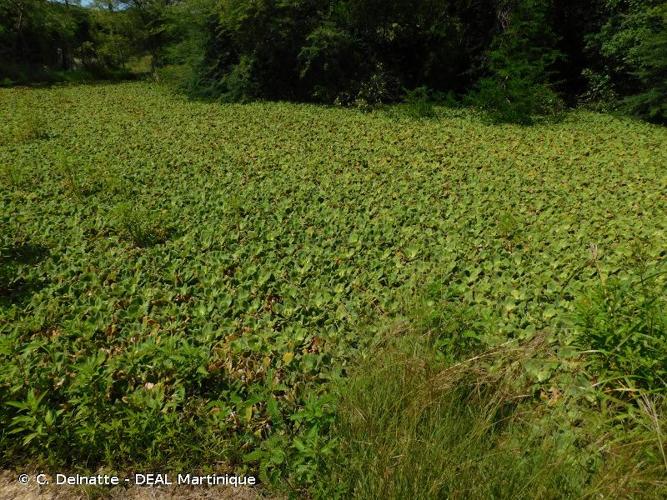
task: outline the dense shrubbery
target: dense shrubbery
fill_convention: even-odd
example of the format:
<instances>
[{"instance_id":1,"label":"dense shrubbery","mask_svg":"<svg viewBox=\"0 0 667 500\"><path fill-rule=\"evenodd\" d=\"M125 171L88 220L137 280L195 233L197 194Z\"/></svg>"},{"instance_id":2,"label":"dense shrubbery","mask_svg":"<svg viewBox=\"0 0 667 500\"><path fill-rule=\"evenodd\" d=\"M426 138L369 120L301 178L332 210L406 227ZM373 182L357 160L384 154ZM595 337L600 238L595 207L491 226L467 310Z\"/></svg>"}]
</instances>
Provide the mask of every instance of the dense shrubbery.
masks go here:
<instances>
[{"instance_id":1,"label":"dense shrubbery","mask_svg":"<svg viewBox=\"0 0 667 500\"><path fill-rule=\"evenodd\" d=\"M617 13L607 22L598 38L601 48L601 52L611 67L611 74L620 87L621 95L625 97L625 104L631 112L648 119L661 122L667 122L667 2L661 1L628 1L630 6L625 12Z\"/></svg>"},{"instance_id":2,"label":"dense shrubbery","mask_svg":"<svg viewBox=\"0 0 667 500\"><path fill-rule=\"evenodd\" d=\"M297 99L370 105L399 100L403 87L427 86L436 89L464 91L474 80L476 73L469 71L489 41L495 21L491 0L472 5L467 2L444 0L420 0L416 2L367 0L359 2L317 0L273 1L254 2L244 0L209 2L209 9L216 21L210 24L205 63L201 68L204 81L219 81L218 94L232 99L261 97L266 98Z\"/></svg>"},{"instance_id":3,"label":"dense shrubbery","mask_svg":"<svg viewBox=\"0 0 667 500\"><path fill-rule=\"evenodd\" d=\"M154 73L176 83L191 95L239 102L257 99L288 99L354 105L366 110L380 103L401 101L405 89L427 88L434 92L455 95L487 111L493 120L528 124L538 117L558 115L564 103L582 102L599 110L624 109L652 121L666 120L667 2L658 0L617 2L612 0L583 3L570 0L414 0L113 0L95 3L92 8L39 0L0 3L0 69L6 82L66 78L52 70L86 69L91 76L110 76L110 71L124 66L130 56L149 55Z\"/></svg>"},{"instance_id":4,"label":"dense shrubbery","mask_svg":"<svg viewBox=\"0 0 667 500\"><path fill-rule=\"evenodd\" d=\"M17 1L1 0L0 5L0 83L7 85L18 83L68 81L91 79L106 79L130 76L126 66L131 58L149 54L156 63L160 62L161 48L166 45L167 5L174 3L168 0L152 0L145 2L110 0L95 2L87 7L82 7L80 1L21 0Z\"/></svg>"},{"instance_id":5,"label":"dense shrubbery","mask_svg":"<svg viewBox=\"0 0 667 500\"><path fill-rule=\"evenodd\" d=\"M555 63L564 55L555 49L555 37L547 22L548 6L545 2L538 0L523 0L512 10L507 12L503 30L495 39L486 57L486 65L489 74L479 81L477 90L471 93L469 98L470 102L486 110L491 118L497 121L530 124L535 116L547 116L556 114L561 106L559 97L552 88L553 70Z\"/></svg>"},{"instance_id":6,"label":"dense shrubbery","mask_svg":"<svg viewBox=\"0 0 667 500\"><path fill-rule=\"evenodd\" d=\"M585 6L565 0L489 0L473 3L450 0L332 2L321 0L266 2L200 0L182 3L176 8L192 13L200 20L196 36L196 64L189 64L188 88L192 93L237 101L260 98L309 100L358 106L365 110L381 102L396 102L404 95L402 89L422 87L438 92L453 92L485 110L495 120L530 124L538 116L557 116L565 102L583 101L610 109L623 98L631 111L658 121L663 115L664 51L664 2L591 4ZM179 48L186 47L192 53L191 37L181 36L172 53L186 63ZM182 36L197 20L181 16Z\"/></svg>"}]
</instances>

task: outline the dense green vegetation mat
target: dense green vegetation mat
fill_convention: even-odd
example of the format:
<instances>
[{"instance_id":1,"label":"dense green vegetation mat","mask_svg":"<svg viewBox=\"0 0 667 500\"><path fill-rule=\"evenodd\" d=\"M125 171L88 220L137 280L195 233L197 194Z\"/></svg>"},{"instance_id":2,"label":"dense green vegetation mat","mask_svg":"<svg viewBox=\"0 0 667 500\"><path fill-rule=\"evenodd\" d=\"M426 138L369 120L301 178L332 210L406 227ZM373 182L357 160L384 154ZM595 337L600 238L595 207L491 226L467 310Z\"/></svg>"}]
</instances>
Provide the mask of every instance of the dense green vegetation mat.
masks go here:
<instances>
[{"instance_id":1,"label":"dense green vegetation mat","mask_svg":"<svg viewBox=\"0 0 667 500\"><path fill-rule=\"evenodd\" d=\"M542 334L568 344L570 317L580 296L604 277L611 278L642 262L663 261L667 244L667 130L639 122L584 112L570 113L562 123L530 127L488 125L467 110L437 109L436 119L409 119L396 107L365 114L354 110L282 103L226 105L188 101L148 82L112 85L0 90L0 259L0 447L3 461L38 460L94 468L100 465L223 463L253 468L256 460L278 465L295 445L304 461L322 447L310 441L324 418L328 380L342 372L385 322L407 314L417 299L438 290L438 299L466 314L455 332L471 344L492 345Z\"/></svg>"}]
</instances>

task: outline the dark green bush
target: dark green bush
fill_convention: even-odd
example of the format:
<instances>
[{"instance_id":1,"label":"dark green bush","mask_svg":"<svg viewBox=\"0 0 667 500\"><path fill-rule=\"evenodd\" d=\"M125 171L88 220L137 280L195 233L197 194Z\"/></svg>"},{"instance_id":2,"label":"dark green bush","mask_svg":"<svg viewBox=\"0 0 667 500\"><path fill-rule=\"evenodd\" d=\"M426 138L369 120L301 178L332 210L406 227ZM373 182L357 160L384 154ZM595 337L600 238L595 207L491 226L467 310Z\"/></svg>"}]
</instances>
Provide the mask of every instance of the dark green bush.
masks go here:
<instances>
[{"instance_id":1,"label":"dark green bush","mask_svg":"<svg viewBox=\"0 0 667 500\"><path fill-rule=\"evenodd\" d=\"M562 105L560 98L551 89L547 84L537 83L527 78L523 79L512 76L503 77L496 77L482 79L478 85L478 89L472 96L469 102L484 110L492 121L500 123L513 123L525 125L533 124L537 117L557 117ZM511 74L511 68L506 72Z\"/></svg>"},{"instance_id":2,"label":"dark green bush","mask_svg":"<svg viewBox=\"0 0 667 500\"><path fill-rule=\"evenodd\" d=\"M589 50L598 54L597 73L605 76L612 86L626 110L636 115L649 120L662 123L667 122L667 3L662 0L644 0L625 2L607 2L605 21L599 31L589 36Z\"/></svg>"},{"instance_id":3,"label":"dark green bush","mask_svg":"<svg viewBox=\"0 0 667 500\"><path fill-rule=\"evenodd\" d=\"M502 30L497 36L487 56L486 66L489 74L480 80L476 88L468 97L469 102L484 110L493 121L523 124L531 124L537 116L556 116L562 108L561 100L551 87L550 81L553 65L563 55L555 49L555 37L547 21L551 3L538 0L521 0L518 2L509 4Z\"/></svg>"},{"instance_id":4,"label":"dark green bush","mask_svg":"<svg viewBox=\"0 0 667 500\"><path fill-rule=\"evenodd\" d=\"M469 71L471 64L488 45L490 29L493 24L493 1L487 0L474 5L464 1L422 0L415 2L366 0L355 2L308 0L293 2L257 2L244 0L235 2L218 2L215 21L205 29L210 35L204 49L204 63L199 66L200 81L205 85L212 80L219 82L218 92L232 98L238 94L227 86L236 86L239 80L252 83L252 95L247 95L242 84L241 89L245 98L299 99L358 106L366 109L382 102L395 102L399 100L401 87L413 88L422 85L445 91L463 88L473 82L476 75ZM250 67L242 61L253 61ZM232 81L226 80L235 72Z\"/></svg>"},{"instance_id":5,"label":"dark green bush","mask_svg":"<svg viewBox=\"0 0 667 500\"><path fill-rule=\"evenodd\" d=\"M667 1L651 9L647 9L645 16L645 28L642 36L636 48L635 56L635 73L642 85L641 92L626 99L627 104L632 112L642 117L656 122L667 123Z\"/></svg>"},{"instance_id":6,"label":"dark green bush","mask_svg":"<svg viewBox=\"0 0 667 500\"><path fill-rule=\"evenodd\" d=\"M618 96L615 90L610 76L605 73L598 73L588 68L583 71L582 76L587 80L587 89L579 98L579 103L589 109L602 112L612 111L618 107Z\"/></svg>"},{"instance_id":7,"label":"dark green bush","mask_svg":"<svg viewBox=\"0 0 667 500\"><path fill-rule=\"evenodd\" d=\"M413 118L431 118L435 117L435 110L431 94L428 88L424 86L415 89L406 91L404 99L404 104L403 109L406 115Z\"/></svg>"}]
</instances>

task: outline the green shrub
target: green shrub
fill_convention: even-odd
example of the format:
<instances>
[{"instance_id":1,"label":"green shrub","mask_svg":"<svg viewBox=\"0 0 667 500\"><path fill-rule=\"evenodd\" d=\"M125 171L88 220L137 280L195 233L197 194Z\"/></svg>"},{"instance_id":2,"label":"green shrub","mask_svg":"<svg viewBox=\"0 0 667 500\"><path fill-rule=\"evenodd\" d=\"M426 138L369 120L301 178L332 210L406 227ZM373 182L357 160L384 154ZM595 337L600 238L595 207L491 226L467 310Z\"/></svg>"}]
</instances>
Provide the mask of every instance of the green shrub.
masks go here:
<instances>
[{"instance_id":1,"label":"green shrub","mask_svg":"<svg viewBox=\"0 0 667 500\"><path fill-rule=\"evenodd\" d=\"M435 117L435 108L428 88L423 86L415 89L406 91L404 99L404 104L402 107L405 114L412 118L418 119Z\"/></svg>"},{"instance_id":2,"label":"green shrub","mask_svg":"<svg viewBox=\"0 0 667 500\"><path fill-rule=\"evenodd\" d=\"M367 79L361 82L355 98L353 102L354 106L364 111L369 111L382 103L394 101L398 98L399 86L399 80L388 72L381 63L378 63L373 72Z\"/></svg>"},{"instance_id":3,"label":"green shrub","mask_svg":"<svg viewBox=\"0 0 667 500\"><path fill-rule=\"evenodd\" d=\"M652 8L647 8L642 17L645 18L644 25L641 30L638 43L630 57L633 61L635 69L635 74L641 83L641 92L627 98L625 102L631 111L642 118L661 123L667 123L667 2L663 2Z\"/></svg>"},{"instance_id":4,"label":"green shrub","mask_svg":"<svg viewBox=\"0 0 667 500\"><path fill-rule=\"evenodd\" d=\"M563 56L554 47L555 37L547 22L550 3L537 0L521 0L511 4L507 14L507 21L501 32L497 35L486 57L486 68L488 75L479 81L476 88L468 95L468 102L484 110L493 122L505 122L529 125L539 116L556 117L562 109L562 102L550 85L553 64Z\"/></svg>"},{"instance_id":5,"label":"green shrub","mask_svg":"<svg viewBox=\"0 0 667 500\"><path fill-rule=\"evenodd\" d=\"M509 76L505 78L492 77L483 79L479 82L477 91L472 95L471 102L486 112L488 117L494 122L501 123L512 123L527 125L533 124L537 116L543 117L548 116L557 117L562 105L558 96L552 91L548 85L536 83L530 80ZM508 73L512 73L511 68Z\"/></svg>"},{"instance_id":6,"label":"green shrub","mask_svg":"<svg viewBox=\"0 0 667 500\"><path fill-rule=\"evenodd\" d=\"M257 96L257 87L254 81L254 77L253 70L255 63L253 58L249 56L243 56L240 60L222 80L221 88L225 89L221 97L223 101L234 102L242 102Z\"/></svg>"},{"instance_id":7,"label":"green shrub","mask_svg":"<svg viewBox=\"0 0 667 500\"><path fill-rule=\"evenodd\" d=\"M612 83L619 96L619 102L622 108L644 119L660 123L667 122L667 3L661 0L646 0L627 2L607 2L605 21L599 32L589 36L589 50L594 50L598 53L603 64L597 71L603 74L605 79Z\"/></svg>"},{"instance_id":8,"label":"green shrub","mask_svg":"<svg viewBox=\"0 0 667 500\"><path fill-rule=\"evenodd\" d=\"M585 69L581 75L587 80L587 90L580 97L580 103L590 109L601 112L607 112L612 111L618 107L618 97L613 87L612 81L609 75L597 73L589 69Z\"/></svg>"}]
</instances>

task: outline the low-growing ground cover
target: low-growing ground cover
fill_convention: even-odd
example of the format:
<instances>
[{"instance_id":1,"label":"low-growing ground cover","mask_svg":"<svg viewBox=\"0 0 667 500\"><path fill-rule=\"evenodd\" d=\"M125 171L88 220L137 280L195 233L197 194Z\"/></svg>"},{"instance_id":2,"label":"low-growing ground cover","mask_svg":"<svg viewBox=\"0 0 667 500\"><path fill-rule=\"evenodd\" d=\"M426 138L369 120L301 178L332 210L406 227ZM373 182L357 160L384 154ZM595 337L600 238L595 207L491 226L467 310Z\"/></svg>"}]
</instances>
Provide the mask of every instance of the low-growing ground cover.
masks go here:
<instances>
[{"instance_id":1,"label":"low-growing ground cover","mask_svg":"<svg viewBox=\"0 0 667 500\"><path fill-rule=\"evenodd\" d=\"M436 109L436 117L418 120L392 110L371 112L281 103L226 105L188 101L148 82L44 89L0 89L0 260L0 448L4 462L37 461L74 467L179 466L223 463L238 470L261 471L264 481L278 480L286 471L303 482L312 481L318 461L335 445L320 433L331 421L330 381L341 376L389 320L414 316L443 330L436 347L451 358L513 340L526 342L538 335L566 347L575 342L572 316L591 289L608 280L624 280L629 271L658 272L667 247L667 130L635 121L582 112L569 114L562 123L530 127L488 125L467 110ZM658 364L639 364L635 382L656 387L664 377L664 350L643 342ZM537 381L546 382L557 366L529 366Z\"/></svg>"}]
</instances>

